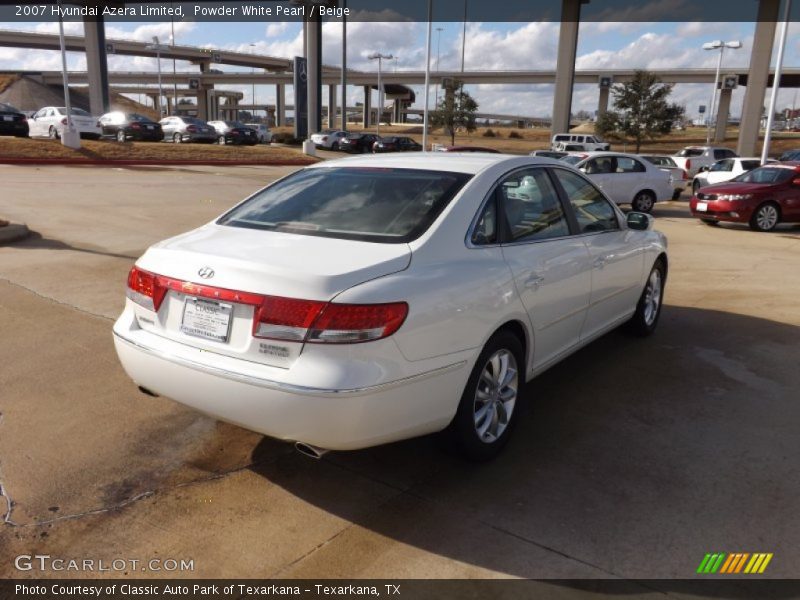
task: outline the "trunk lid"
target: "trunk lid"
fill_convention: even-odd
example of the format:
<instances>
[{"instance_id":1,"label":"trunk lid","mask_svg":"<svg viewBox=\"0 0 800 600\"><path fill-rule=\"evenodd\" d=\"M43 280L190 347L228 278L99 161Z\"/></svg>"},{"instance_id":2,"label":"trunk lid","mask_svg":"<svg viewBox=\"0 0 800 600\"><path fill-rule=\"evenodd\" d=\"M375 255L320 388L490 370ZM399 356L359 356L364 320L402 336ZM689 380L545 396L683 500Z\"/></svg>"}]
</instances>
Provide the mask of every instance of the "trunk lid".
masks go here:
<instances>
[{"instance_id":1,"label":"trunk lid","mask_svg":"<svg viewBox=\"0 0 800 600\"><path fill-rule=\"evenodd\" d=\"M211 224L152 246L137 262L139 268L184 282L255 294L328 302L344 290L369 280L403 270L409 266L411 252L408 244L382 244L250 229ZM169 289L154 320L152 311L135 306L140 327L159 335L203 350L288 369L302 350L303 343L256 338L252 336L255 307L251 304L223 301L215 317L218 335L229 322L226 340L214 339L186 334L187 320L199 311L194 302L198 294ZM210 307L204 302L200 302L206 310ZM198 275L202 269L206 278Z\"/></svg>"}]
</instances>

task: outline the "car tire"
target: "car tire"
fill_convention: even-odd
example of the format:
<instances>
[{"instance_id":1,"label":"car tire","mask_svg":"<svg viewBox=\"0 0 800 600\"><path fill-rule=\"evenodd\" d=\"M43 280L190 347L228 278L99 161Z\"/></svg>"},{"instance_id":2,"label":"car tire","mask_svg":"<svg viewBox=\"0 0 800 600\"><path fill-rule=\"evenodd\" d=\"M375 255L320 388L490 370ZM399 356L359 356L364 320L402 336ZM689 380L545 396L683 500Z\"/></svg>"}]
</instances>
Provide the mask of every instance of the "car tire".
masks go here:
<instances>
[{"instance_id":1,"label":"car tire","mask_svg":"<svg viewBox=\"0 0 800 600\"><path fill-rule=\"evenodd\" d=\"M56 140L60 138L60 136L56 127L54 126L49 127L48 136L51 139Z\"/></svg>"},{"instance_id":2,"label":"car tire","mask_svg":"<svg viewBox=\"0 0 800 600\"><path fill-rule=\"evenodd\" d=\"M701 187L700 183L698 181L694 181L692 185L692 189L693 195L697 195L697 194Z\"/></svg>"},{"instance_id":3,"label":"car tire","mask_svg":"<svg viewBox=\"0 0 800 600\"><path fill-rule=\"evenodd\" d=\"M126 141L126 135L124 130L121 129L117 131L116 138L118 142L123 143Z\"/></svg>"},{"instance_id":4,"label":"car tire","mask_svg":"<svg viewBox=\"0 0 800 600\"><path fill-rule=\"evenodd\" d=\"M331 150L334 151L339 151L340 147L338 142L334 142L331 147Z\"/></svg>"},{"instance_id":5,"label":"car tire","mask_svg":"<svg viewBox=\"0 0 800 600\"><path fill-rule=\"evenodd\" d=\"M508 441L518 419L521 388L525 383L523 346L517 336L505 329L492 335L478 358L467 382L454 419L445 431L448 441L466 458L477 461L487 460L496 456Z\"/></svg>"},{"instance_id":6,"label":"car tire","mask_svg":"<svg viewBox=\"0 0 800 600\"><path fill-rule=\"evenodd\" d=\"M182 135L178 132L177 132L173 134L173 138L172 138L174 143L178 144L182 143Z\"/></svg>"},{"instance_id":7,"label":"car tire","mask_svg":"<svg viewBox=\"0 0 800 600\"><path fill-rule=\"evenodd\" d=\"M780 221L780 209L778 205L770 201L762 204L754 211L749 223L750 228L755 231L764 232L772 231Z\"/></svg>"},{"instance_id":8,"label":"car tire","mask_svg":"<svg viewBox=\"0 0 800 600\"><path fill-rule=\"evenodd\" d=\"M664 284L666 277L666 269L663 261L660 257L654 264L649 274L634 314L626 324L626 328L630 333L642 337L652 334L658 323L663 303Z\"/></svg>"},{"instance_id":9,"label":"car tire","mask_svg":"<svg viewBox=\"0 0 800 600\"><path fill-rule=\"evenodd\" d=\"M682 190L678 189L676 189L673 191L672 200L674 201L678 200L680 197L682 193Z\"/></svg>"},{"instance_id":10,"label":"car tire","mask_svg":"<svg viewBox=\"0 0 800 600\"><path fill-rule=\"evenodd\" d=\"M637 212L650 213L655 205L656 199L653 193L648 190L639 191L631 202L632 209Z\"/></svg>"},{"instance_id":11,"label":"car tire","mask_svg":"<svg viewBox=\"0 0 800 600\"><path fill-rule=\"evenodd\" d=\"M719 226L719 221L715 220L707 219L701 219L702 222L709 226Z\"/></svg>"}]
</instances>

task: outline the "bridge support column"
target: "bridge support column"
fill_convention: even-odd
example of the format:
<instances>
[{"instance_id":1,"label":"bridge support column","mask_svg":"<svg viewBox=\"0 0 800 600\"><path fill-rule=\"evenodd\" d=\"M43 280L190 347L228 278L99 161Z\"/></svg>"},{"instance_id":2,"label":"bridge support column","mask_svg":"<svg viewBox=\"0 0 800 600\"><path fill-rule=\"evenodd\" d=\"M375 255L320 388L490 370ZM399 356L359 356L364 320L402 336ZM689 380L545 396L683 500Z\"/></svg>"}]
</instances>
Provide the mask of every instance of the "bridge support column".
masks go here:
<instances>
[{"instance_id":1,"label":"bridge support column","mask_svg":"<svg viewBox=\"0 0 800 600\"><path fill-rule=\"evenodd\" d=\"M737 152L741 156L750 156L755 155L769 73L771 58L774 42L774 36L779 12L780 0L759 0L759 4L754 39L750 59L747 83L743 105Z\"/></svg>"},{"instance_id":2,"label":"bridge support column","mask_svg":"<svg viewBox=\"0 0 800 600\"><path fill-rule=\"evenodd\" d=\"M599 97L597 113L597 118L599 118L603 115L608 111L609 98L610 94L610 88L606 87L600 87L599 90Z\"/></svg>"},{"instance_id":3,"label":"bridge support column","mask_svg":"<svg viewBox=\"0 0 800 600\"><path fill-rule=\"evenodd\" d=\"M336 95L337 87L336 85L328 85L328 113L327 126L331 129L336 129L337 111L337 99Z\"/></svg>"},{"instance_id":4,"label":"bridge support column","mask_svg":"<svg viewBox=\"0 0 800 600\"><path fill-rule=\"evenodd\" d=\"M714 142L723 142L725 138L732 94L732 89L721 89L717 112L714 138Z\"/></svg>"},{"instance_id":5,"label":"bridge support column","mask_svg":"<svg viewBox=\"0 0 800 600\"><path fill-rule=\"evenodd\" d=\"M321 109L321 69L322 35L321 22L317 16L304 23L307 33L307 75L308 86L307 90L308 110L308 134L316 133L322 128Z\"/></svg>"},{"instance_id":6,"label":"bridge support column","mask_svg":"<svg viewBox=\"0 0 800 600\"><path fill-rule=\"evenodd\" d=\"M371 86L364 86L364 96L363 111L362 124L364 128L368 128L370 125L371 117L370 119L371 111Z\"/></svg>"},{"instance_id":7,"label":"bridge support column","mask_svg":"<svg viewBox=\"0 0 800 600\"><path fill-rule=\"evenodd\" d=\"M275 126L284 126L286 121L285 84L276 84L276 99L275 122Z\"/></svg>"},{"instance_id":8,"label":"bridge support column","mask_svg":"<svg viewBox=\"0 0 800 600\"><path fill-rule=\"evenodd\" d=\"M91 20L84 19L85 50L87 65L89 89L90 111L92 115L99 116L110 110L110 102L107 59L104 21L102 17L92 17Z\"/></svg>"},{"instance_id":9,"label":"bridge support column","mask_svg":"<svg viewBox=\"0 0 800 600\"><path fill-rule=\"evenodd\" d=\"M558 49L552 119L552 134L561 133L569 131L576 57L580 16L580 7L582 0L562 0L561 21Z\"/></svg>"}]
</instances>

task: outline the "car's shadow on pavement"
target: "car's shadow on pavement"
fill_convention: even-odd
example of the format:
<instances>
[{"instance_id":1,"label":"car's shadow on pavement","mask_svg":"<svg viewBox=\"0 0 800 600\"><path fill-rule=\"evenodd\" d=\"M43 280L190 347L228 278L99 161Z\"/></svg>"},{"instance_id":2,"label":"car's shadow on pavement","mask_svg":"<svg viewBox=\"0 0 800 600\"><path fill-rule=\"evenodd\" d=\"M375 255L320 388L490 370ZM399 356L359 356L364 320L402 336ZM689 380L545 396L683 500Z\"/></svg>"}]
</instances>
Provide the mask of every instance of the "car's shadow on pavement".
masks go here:
<instances>
[{"instance_id":1,"label":"car's shadow on pavement","mask_svg":"<svg viewBox=\"0 0 800 600\"><path fill-rule=\"evenodd\" d=\"M800 558L795 502L800 492L796 458L800 455L800 405L797 401L800 327L741 315L687 307L666 306L658 332L648 339L633 338L615 330L532 381L526 388L520 422L505 452L492 462L472 464L440 448L436 435L355 452L331 452L318 461L280 449L266 439L253 450L251 470L306 502L352 523L333 543L322 546L282 576L314 576L315 565L326 564L326 576L367 576L373 572L424 573L426 569L404 571L396 561L424 561L430 553L468 565L474 578L491 572L526 578L692 578L705 552L775 552L770 575L788 577ZM384 499L378 509L369 510L358 501L364 485L378 488Z\"/></svg>"},{"instance_id":2,"label":"car's shadow on pavement","mask_svg":"<svg viewBox=\"0 0 800 600\"><path fill-rule=\"evenodd\" d=\"M104 249L88 245L82 246L75 246L65 242L45 237L40 233L35 231L31 231L28 237L8 246L20 249L68 250L108 257L135 260L142 254L143 250L129 253L118 253L110 252Z\"/></svg>"}]
</instances>

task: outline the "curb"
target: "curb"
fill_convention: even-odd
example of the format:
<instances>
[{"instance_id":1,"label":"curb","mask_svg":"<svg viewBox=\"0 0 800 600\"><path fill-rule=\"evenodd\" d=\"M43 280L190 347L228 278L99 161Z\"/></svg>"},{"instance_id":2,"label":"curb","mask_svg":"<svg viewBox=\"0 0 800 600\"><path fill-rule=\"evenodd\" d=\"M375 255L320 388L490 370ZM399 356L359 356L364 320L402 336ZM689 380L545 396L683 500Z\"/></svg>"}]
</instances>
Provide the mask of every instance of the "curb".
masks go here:
<instances>
[{"instance_id":1,"label":"curb","mask_svg":"<svg viewBox=\"0 0 800 600\"><path fill-rule=\"evenodd\" d=\"M31 233L25 224L16 224L12 223L4 227L0 227L0 244L12 243L24 239Z\"/></svg>"},{"instance_id":2,"label":"curb","mask_svg":"<svg viewBox=\"0 0 800 600\"><path fill-rule=\"evenodd\" d=\"M175 161L153 160L115 160L67 159L13 158L0 158L0 164L15 165L53 165L106 166L110 167L121 166L307 166L317 161L300 159L279 161L260 161L208 160L197 160Z\"/></svg>"}]
</instances>

